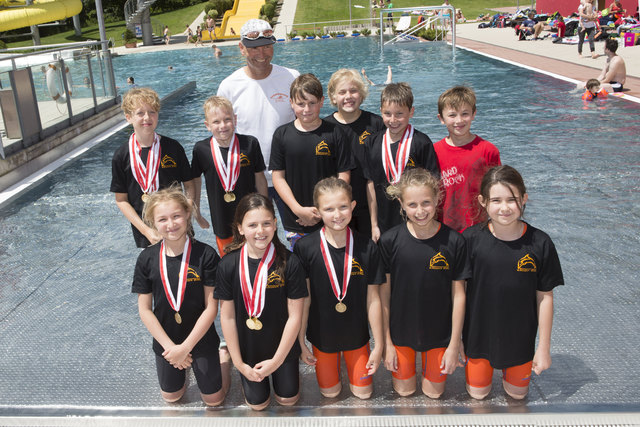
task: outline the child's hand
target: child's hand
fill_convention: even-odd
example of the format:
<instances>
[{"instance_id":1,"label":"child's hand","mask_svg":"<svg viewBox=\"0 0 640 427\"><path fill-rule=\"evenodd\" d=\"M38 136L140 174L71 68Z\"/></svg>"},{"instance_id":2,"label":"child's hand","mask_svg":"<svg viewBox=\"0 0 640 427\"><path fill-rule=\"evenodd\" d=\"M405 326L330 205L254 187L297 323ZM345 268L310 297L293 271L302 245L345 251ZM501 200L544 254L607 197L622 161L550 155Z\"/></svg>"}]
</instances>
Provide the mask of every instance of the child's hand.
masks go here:
<instances>
[{"instance_id":1,"label":"child's hand","mask_svg":"<svg viewBox=\"0 0 640 427\"><path fill-rule=\"evenodd\" d=\"M532 369L539 376L542 372L550 367L552 363L550 354L549 350L542 349L538 347L533 358Z\"/></svg>"},{"instance_id":2,"label":"child's hand","mask_svg":"<svg viewBox=\"0 0 640 427\"><path fill-rule=\"evenodd\" d=\"M262 381L262 379L258 373L251 367L245 363L242 364L242 365L238 367L238 369L242 375L250 381L254 382L258 382Z\"/></svg>"},{"instance_id":3,"label":"child's hand","mask_svg":"<svg viewBox=\"0 0 640 427\"><path fill-rule=\"evenodd\" d=\"M387 370L393 372L397 372L398 367L397 354L394 344L387 344L385 351L385 359L384 363Z\"/></svg>"},{"instance_id":4,"label":"child's hand","mask_svg":"<svg viewBox=\"0 0 640 427\"><path fill-rule=\"evenodd\" d=\"M192 357L188 350L185 346L181 345L175 345L163 351L162 355L171 365L178 369L186 369L191 366L192 361Z\"/></svg>"},{"instance_id":5,"label":"child's hand","mask_svg":"<svg viewBox=\"0 0 640 427\"><path fill-rule=\"evenodd\" d=\"M279 366L273 359L267 359L256 364L253 369L258 375L261 378L260 381L265 378L272 374Z\"/></svg>"},{"instance_id":6,"label":"child's hand","mask_svg":"<svg viewBox=\"0 0 640 427\"><path fill-rule=\"evenodd\" d=\"M381 362L382 358L382 350L381 346L375 346L369 357L366 367L368 369L367 374L370 376L374 374L377 370Z\"/></svg>"},{"instance_id":7,"label":"child's hand","mask_svg":"<svg viewBox=\"0 0 640 427\"><path fill-rule=\"evenodd\" d=\"M306 344L302 345L300 345L301 349L301 353L300 358L303 362L307 364L307 365L314 366L316 365L317 359L311 352Z\"/></svg>"},{"instance_id":8,"label":"child's hand","mask_svg":"<svg viewBox=\"0 0 640 427\"><path fill-rule=\"evenodd\" d=\"M376 243L377 243L380 237L381 233L379 227L375 226L372 226L372 240Z\"/></svg>"},{"instance_id":9,"label":"child's hand","mask_svg":"<svg viewBox=\"0 0 640 427\"><path fill-rule=\"evenodd\" d=\"M146 238L150 241L151 245L152 245L162 240L162 237L157 230L148 227L148 231L144 234Z\"/></svg>"},{"instance_id":10,"label":"child's hand","mask_svg":"<svg viewBox=\"0 0 640 427\"><path fill-rule=\"evenodd\" d=\"M319 213L315 207L302 207L295 213L297 217L298 215L297 223L303 226L312 226L318 223L321 219Z\"/></svg>"},{"instance_id":11,"label":"child's hand","mask_svg":"<svg viewBox=\"0 0 640 427\"><path fill-rule=\"evenodd\" d=\"M458 346L449 346L445 351L440 366L441 374L449 375L453 373L458 366L463 366L459 359L459 353Z\"/></svg>"},{"instance_id":12,"label":"child's hand","mask_svg":"<svg viewBox=\"0 0 640 427\"><path fill-rule=\"evenodd\" d=\"M198 225L203 229L208 229L210 226L209 222L201 215L198 215L197 220Z\"/></svg>"}]
</instances>

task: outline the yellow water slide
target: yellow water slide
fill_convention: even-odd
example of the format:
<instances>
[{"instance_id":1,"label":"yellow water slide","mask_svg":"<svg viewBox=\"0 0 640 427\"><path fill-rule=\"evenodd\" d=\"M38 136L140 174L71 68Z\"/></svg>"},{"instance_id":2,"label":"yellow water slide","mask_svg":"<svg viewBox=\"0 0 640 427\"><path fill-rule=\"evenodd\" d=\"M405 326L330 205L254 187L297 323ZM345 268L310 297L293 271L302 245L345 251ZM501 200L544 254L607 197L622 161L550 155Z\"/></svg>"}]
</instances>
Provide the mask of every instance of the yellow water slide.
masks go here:
<instances>
[{"instance_id":1,"label":"yellow water slide","mask_svg":"<svg viewBox=\"0 0 640 427\"><path fill-rule=\"evenodd\" d=\"M224 14L221 26L215 30L217 39L231 39L240 37L240 30L244 23L250 19L254 19L259 18L261 7L265 4L265 0L235 0L233 7ZM203 40L209 40L209 35L207 31L203 31ZM235 30L235 35L231 34L231 29Z\"/></svg>"},{"instance_id":2,"label":"yellow water slide","mask_svg":"<svg viewBox=\"0 0 640 427\"><path fill-rule=\"evenodd\" d=\"M82 9L82 4L81 0L34 0L33 5L28 5L23 1L0 0L0 32L41 24L57 20L68 18L78 14Z\"/></svg>"}]
</instances>

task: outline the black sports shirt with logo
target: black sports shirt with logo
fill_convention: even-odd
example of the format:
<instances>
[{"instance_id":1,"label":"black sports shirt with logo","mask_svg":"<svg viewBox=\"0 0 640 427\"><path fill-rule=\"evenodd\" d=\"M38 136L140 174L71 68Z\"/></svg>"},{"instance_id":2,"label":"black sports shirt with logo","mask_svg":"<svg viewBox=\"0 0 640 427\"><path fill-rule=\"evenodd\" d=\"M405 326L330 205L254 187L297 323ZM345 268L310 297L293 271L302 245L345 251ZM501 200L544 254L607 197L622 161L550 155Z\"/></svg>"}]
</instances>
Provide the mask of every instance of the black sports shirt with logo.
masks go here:
<instances>
[{"instance_id":1,"label":"black sports shirt with logo","mask_svg":"<svg viewBox=\"0 0 640 427\"><path fill-rule=\"evenodd\" d=\"M265 302L263 311L259 319L263 326L261 330L250 330L246 325L248 314L244 304L240 282L239 271L240 249L227 254L218 265L216 285L214 295L217 300L233 300L235 309L235 318L240 350L244 363L253 366L259 362L272 358L277 351L288 317L288 299L300 299L308 295L303 269L297 257L289 251L283 278L275 273L275 264L268 270L269 276L265 294ZM261 260L248 257L248 263L249 273L252 283ZM301 353L297 338L285 360L297 359Z\"/></svg>"},{"instance_id":2,"label":"black sports shirt with logo","mask_svg":"<svg viewBox=\"0 0 640 427\"><path fill-rule=\"evenodd\" d=\"M379 242L379 247L386 271L390 276L391 299L390 304L390 331L393 344L399 346L406 346L421 352L449 346L451 336L453 303L452 298L452 280L464 280L470 277L465 241L461 234L443 224L435 235L429 239L417 239L409 231L406 224L400 224L382 235Z\"/></svg>"},{"instance_id":3,"label":"black sports shirt with logo","mask_svg":"<svg viewBox=\"0 0 640 427\"><path fill-rule=\"evenodd\" d=\"M310 132L299 131L292 122L279 127L274 133L269 164L269 170L285 170L285 179L298 203L304 207L313 206L313 190L316 183L325 177L336 176L341 172L350 171L355 166L352 158L348 136L340 127L323 120L318 128ZM321 227L321 222L314 226L304 227L296 223L297 217L287 205L282 213L283 227L288 231L307 233L317 230Z\"/></svg>"},{"instance_id":4,"label":"black sports shirt with logo","mask_svg":"<svg viewBox=\"0 0 640 427\"><path fill-rule=\"evenodd\" d=\"M160 242L144 249L138 257L134 272L132 288L132 293L145 294L152 293L153 303L153 311L165 331L175 344L179 344L183 342L192 330L204 309L204 286L215 287L216 269L220 260L219 256L211 246L193 239L184 298L179 311L183 323L179 324L175 321L175 312L171 307L164 290L159 268ZM208 331L192 350L192 354L196 355L217 351L219 344L219 338L213 324ZM166 256L167 273L173 295L177 298L179 275L181 264L182 254L175 256ZM160 357L165 349L153 338L153 350Z\"/></svg>"},{"instance_id":5,"label":"black sports shirt with logo","mask_svg":"<svg viewBox=\"0 0 640 427\"><path fill-rule=\"evenodd\" d=\"M334 307L338 302L331 285L320 247L320 231L316 231L300 239L294 247L294 252L299 258L306 272L306 276L310 281L310 293L311 301L307 329L307 339L320 350L327 353L354 350L362 347L370 341L367 308L367 294L369 285L378 285L386 281L381 265L378 249L371 239L356 232L353 233L354 241L351 274L346 296L342 302L348 307L344 313L337 312ZM336 248L327 242L331 258L335 269L338 282L342 289L345 248Z\"/></svg>"},{"instance_id":6,"label":"black sports shirt with logo","mask_svg":"<svg viewBox=\"0 0 640 427\"><path fill-rule=\"evenodd\" d=\"M390 185L384 170L382 156L382 145L386 129L369 137L368 142L365 146L365 153L366 161L364 174L367 179L374 182L378 212L378 225L382 233L403 222L400 213L400 205L398 201L389 199L386 193L386 188ZM440 170L436 154L431 140L426 134L414 129L414 133L408 160L405 170L416 167L421 167L429 171L440 179ZM396 160L399 143L395 142L390 147L394 164Z\"/></svg>"},{"instance_id":7,"label":"black sports shirt with logo","mask_svg":"<svg viewBox=\"0 0 640 427\"><path fill-rule=\"evenodd\" d=\"M241 161L240 173L233 192L237 198L232 202L228 203L223 200L225 192L217 172L211 150L210 137L197 142L194 146L191 168L194 177L198 177L204 174L208 199L214 232L217 237L224 239L231 237L233 219L237 205L241 198L247 194L256 192L255 173L263 172L266 168L258 140L253 136L237 134L239 140ZM220 147L223 163L226 164L229 147Z\"/></svg>"},{"instance_id":8,"label":"black sports shirt with logo","mask_svg":"<svg viewBox=\"0 0 640 427\"><path fill-rule=\"evenodd\" d=\"M186 182L192 180L191 168L183 147L176 140L160 135L160 148L161 160L159 166L159 190L168 187L174 183ZM141 199L143 192L134 177L131 168L129 152L129 140L116 150L112 159L112 178L110 191L116 193L126 193L129 202L140 217L144 204ZM151 243L132 224L133 235L138 247L146 247ZM140 157L146 166L147 156L150 147L142 147Z\"/></svg>"},{"instance_id":9,"label":"black sports shirt with logo","mask_svg":"<svg viewBox=\"0 0 640 427\"><path fill-rule=\"evenodd\" d=\"M466 229L463 234L466 239L472 271L472 277L467 283L466 315L463 336L466 354L472 358L483 358L488 360L493 368L500 369L521 365L532 360L535 352L535 342L538 326L536 291L547 292L564 283L560 262L554 244L546 233L528 224L523 236L513 241L502 241L493 236L486 224L479 224Z\"/></svg>"}]
</instances>

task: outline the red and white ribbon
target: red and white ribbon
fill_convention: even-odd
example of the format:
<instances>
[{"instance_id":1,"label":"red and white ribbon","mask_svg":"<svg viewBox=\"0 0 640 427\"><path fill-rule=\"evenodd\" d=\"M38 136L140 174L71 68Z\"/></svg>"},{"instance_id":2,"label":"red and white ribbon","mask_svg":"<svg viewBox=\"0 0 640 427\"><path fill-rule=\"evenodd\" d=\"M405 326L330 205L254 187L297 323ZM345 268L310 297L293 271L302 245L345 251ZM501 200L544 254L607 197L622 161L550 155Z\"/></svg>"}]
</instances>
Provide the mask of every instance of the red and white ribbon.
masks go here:
<instances>
[{"instance_id":1,"label":"red and white ribbon","mask_svg":"<svg viewBox=\"0 0 640 427\"><path fill-rule=\"evenodd\" d=\"M393 142L391 138L390 132L388 128L383 138L382 149L382 158L383 166L387 179L390 184L394 184L398 182L403 172L408 161L412 140L414 133L414 129L412 125L408 125L399 143L395 162L394 162L390 146Z\"/></svg>"},{"instance_id":2,"label":"red and white ribbon","mask_svg":"<svg viewBox=\"0 0 640 427\"><path fill-rule=\"evenodd\" d=\"M161 152L160 151L160 136L154 133L154 140L148 152L146 166L143 162L140 155L142 149L133 132L129 139L129 144L130 164L134 178L138 183L144 193L149 194L158 190L159 186L159 169Z\"/></svg>"},{"instance_id":3,"label":"red and white ribbon","mask_svg":"<svg viewBox=\"0 0 640 427\"><path fill-rule=\"evenodd\" d=\"M268 271L272 265L275 259L275 247L273 243L270 243L269 247L263 255L259 265L252 285L250 278L248 263L248 254L245 243L242 248L240 254L240 258L239 271L241 288L244 304L249 317L254 318L259 318L264 308L265 300L265 291L268 280Z\"/></svg>"},{"instance_id":4,"label":"red and white ribbon","mask_svg":"<svg viewBox=\"0 0 640 427\"><path fill-rule=\"evenodd\" d=\"M335 268L331 258L325 234L324 227L320 230L321 250L324 262L329 278L334 294L340 303L346 296L351 275L353 252L353 235L351 230L347 227L346 243L343 270L343 282L341 287L338 281Z\"/></svg>"},{"instance_id":5,"label":"red and white ribbon","mask_svg":"<svg viewBox=\"0 0 640 427\"><path fill-rule=\"evenodd\" d=\"M240 157L239 140L236 134L234 133L227 155L227 160L226 165L223 161L222 154L219 145L213 136L210 141L211 152L218 176L225 192L230 192L234 190L237 181L240 173Z\"/></svg>"},{"instance_id":6,"label":"red and white ribbon","mask_svg":"<svg viewBox=\"0 0 640 427\"><path fill-rule=\"evenodd\" d=\"M161 244L159 259L160 272L165 294L170 305L174 311L179 312L183 300L186 287L191 249L191 239L187 237L183 251L182 256L178 282L177 297L173 294L167 272L166 261L166 249L164 239Z\"/></svg>"}]
</instances>

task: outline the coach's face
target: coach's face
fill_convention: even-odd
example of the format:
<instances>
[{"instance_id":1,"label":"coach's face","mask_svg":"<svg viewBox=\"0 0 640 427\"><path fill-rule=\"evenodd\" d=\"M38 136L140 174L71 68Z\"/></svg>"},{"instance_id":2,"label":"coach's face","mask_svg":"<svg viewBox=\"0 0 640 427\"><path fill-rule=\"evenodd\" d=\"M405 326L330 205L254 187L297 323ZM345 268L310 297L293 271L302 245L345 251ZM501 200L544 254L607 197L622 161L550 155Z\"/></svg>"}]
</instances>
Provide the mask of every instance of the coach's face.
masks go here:
<instances>
[{"instance_id":1,"label":"coach's face","mask_svg":"<svg viewBox=\"0 0 640 427\"><path fill-rule=\"evenodd\" d=\"M247 47L240 43L240 47L241 53L246 59L247 66L253 74L263 77L265 77L269 75L271 71L271 62L274 53L273 44L269 44L256 47Z\"/></svg>"}]
</instances>

